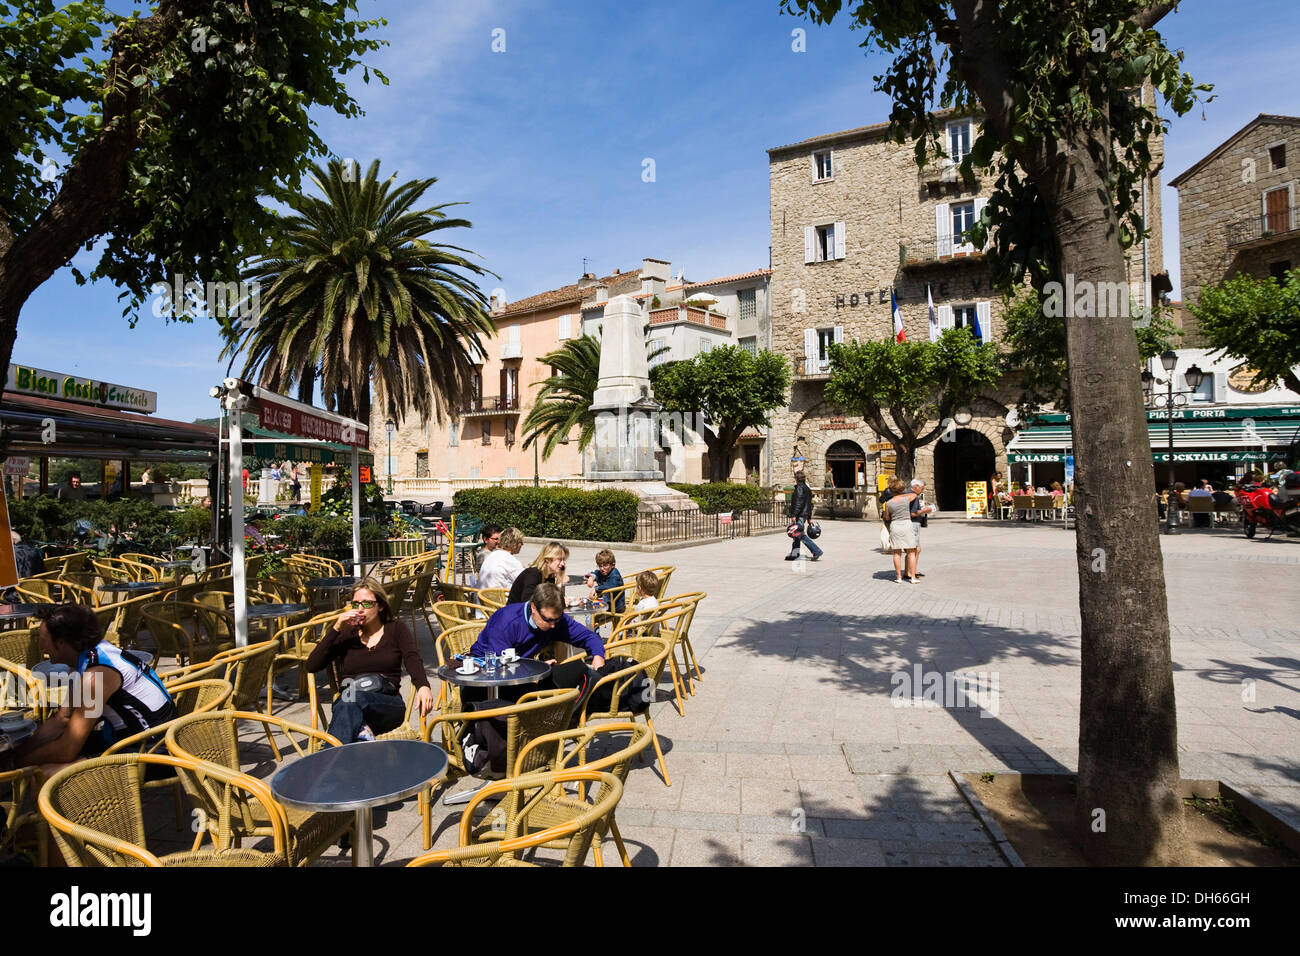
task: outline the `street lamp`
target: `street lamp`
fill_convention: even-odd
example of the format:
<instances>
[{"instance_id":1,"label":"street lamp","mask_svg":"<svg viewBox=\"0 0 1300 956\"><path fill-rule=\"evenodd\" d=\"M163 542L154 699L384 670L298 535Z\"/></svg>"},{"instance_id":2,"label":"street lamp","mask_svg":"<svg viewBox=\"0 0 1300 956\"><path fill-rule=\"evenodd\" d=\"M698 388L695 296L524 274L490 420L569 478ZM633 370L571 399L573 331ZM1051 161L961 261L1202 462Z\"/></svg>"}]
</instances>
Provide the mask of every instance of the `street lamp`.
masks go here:
<instances>
[{"instance_id":1,"label":"street lamp","mask_svg":"<svg viewBox=\"0 0 1300 956\"><path fill-rule=\"evenodd\" d=\"M1197 392L1204 378L1204 372L1195 364L1188 367L1184 373L1185 382L1188 387L1185 391L1174 392L1174 373L1177 363L1177 354L1172 350L1167 350L1159 356L1167 377L1161 381L1149 370L1143 370L1141 377L1145 405L1149 408L1165 407L1167 411L1168 429L1167 451L1168 473L1168 498L1166 508L1166 534L1177 534L1178 518L1178 508L1174 490L1175 478L1174 443L1173 437L1174 407L1189 404L1189 396ZM1166 385L1166 393L1162 395L1156 393L1154 387L1158 382Z\"/></svg>"},{"instance_id":2,"label":"street lamp","mask_svg":"<svg viewBox=\"0 0 1300 956\"><path fill-rule=\"evenodd\" d=\"M385 423L387 442L387 458L386 462L387 482L387 492L389 496L393 495L394 491L392 469L392 457L391 450L393 437L396 425L390 417Z\"/></svg>"}]
</instances>

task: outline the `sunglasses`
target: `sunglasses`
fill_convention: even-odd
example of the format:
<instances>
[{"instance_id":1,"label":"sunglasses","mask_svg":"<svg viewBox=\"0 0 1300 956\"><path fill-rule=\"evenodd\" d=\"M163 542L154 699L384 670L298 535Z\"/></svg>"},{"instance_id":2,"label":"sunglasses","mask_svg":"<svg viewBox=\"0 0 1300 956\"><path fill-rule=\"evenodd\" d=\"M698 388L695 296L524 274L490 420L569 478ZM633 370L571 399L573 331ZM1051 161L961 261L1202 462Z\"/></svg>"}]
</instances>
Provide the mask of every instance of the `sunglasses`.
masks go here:
<instances>
[{"instance_id":1,"label":"sunglasses","mask_svg":"<svg viewBox=\"0 0 1300 956\"><path fill-rule=\"evenodd\" d=\"M547 615L544 610L539 608L538 613L542 620L547 623L553 625L559 623L563 618L563 612L558 617L552 618Z\"/></svg>"},{"instance_id":2,"label":"sunglasses","mask_svg":"<svg viewBox=\"0 0 1300 956\"><path fill-rule=\"evenodd\" d=\"M351 600L348 606L354 609L370 609L375 607L378 602L374 600Z\"/></svg>"}]
</instances>

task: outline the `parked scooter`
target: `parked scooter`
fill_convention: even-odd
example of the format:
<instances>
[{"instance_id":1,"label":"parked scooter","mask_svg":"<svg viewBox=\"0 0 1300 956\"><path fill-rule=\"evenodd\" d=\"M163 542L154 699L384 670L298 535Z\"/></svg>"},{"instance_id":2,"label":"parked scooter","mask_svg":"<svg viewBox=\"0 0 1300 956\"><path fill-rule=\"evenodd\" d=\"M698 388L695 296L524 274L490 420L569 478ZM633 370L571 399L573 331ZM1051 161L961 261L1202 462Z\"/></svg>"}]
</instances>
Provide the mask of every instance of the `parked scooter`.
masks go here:
<instances>
[{"instance_id":1,"label":"parked scooter","mask_svg":"<svg viewBox=\"0 0 1300 956\"><path fill-rule=\"evenodd\" d=\"M1275 533L1300 534L1300 507L1290 496L1277 494L1268 488L1253 482L1246 482L1236 486L1234 491L1241 508L1243 530L1247 538L1254 538L1260 528L1268 529L1270 539ZM1292 474L1285 477L1289 483L1297 475Z\"/></svg>"}]
</instances>

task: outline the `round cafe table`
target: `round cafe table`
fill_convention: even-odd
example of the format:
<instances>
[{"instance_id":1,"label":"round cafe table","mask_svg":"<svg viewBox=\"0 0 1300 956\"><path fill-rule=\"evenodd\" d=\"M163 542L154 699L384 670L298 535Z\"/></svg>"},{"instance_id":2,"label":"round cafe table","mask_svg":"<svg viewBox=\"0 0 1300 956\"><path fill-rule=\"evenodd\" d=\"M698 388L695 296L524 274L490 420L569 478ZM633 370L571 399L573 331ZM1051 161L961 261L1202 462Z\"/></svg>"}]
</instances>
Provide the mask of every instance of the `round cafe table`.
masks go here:
<instances>
[{"instance_id":1,"label":"round cafe table","mask_svg":"<svg viewBox=\"0 0 1300 956\"><path fill-rule=\"evenodd\" d=\"M0 622L7 622L31 617L37 614L42 605L36 604L0 604Z\"/></svg>"},{"instance_id":2,"label":"round cafe table","mask_svg":"<svg viewBox=\"0 0 1300 956\"><path fill-rule=\"evenodd\" d=\"M125 593L130 595L150 593L161 589L165 586L159 582L129 581L117 581L103 584L98 587L98 591L109 593Z\"/></svg>"},{"instance_id":3,"label":"round cafe table","mask_svg":"<svg viewBox=\"0 0 1300 956\"><path fill-rule=\"evenodd\" d=\"M445 777L449 758L440 747L420 741L404 740L376 740L329 747L287 763L272 776L269 786L276 798L287 806L308 811L325 812L355 811L352 865L359 867L373 866L372 827L372 808L412 796L429 784Z\"/></svg>"},{"instance_id":4,"label":"round cafe table","mask_svg":"<svg viewBox=\"0 0 1300 956\"><path fill-rule=\"evenodd\" d=\"M486 675L481 666L472 674L462 674L454 664L448 664L436 669L437 676L444 681L464 687L486 689L489 699L499 699L499 688L505 686L515 686L539 681L550 673L551 666L543 661L527 658L521 658L511 663L503 665L499 675Z\"/></svg>"},{"instance_id":5,"label":"round cafe table","mask_svg":"<svg viewBox=\"0 0 1300 956\"><path fill-rule=\"evenodd\" d=\"M247 620L256 621L271 619L286 618L309 611L310 605L299 603L271 603L269 604L250 605L247 609Z\"/></svg>"}]
</instances>

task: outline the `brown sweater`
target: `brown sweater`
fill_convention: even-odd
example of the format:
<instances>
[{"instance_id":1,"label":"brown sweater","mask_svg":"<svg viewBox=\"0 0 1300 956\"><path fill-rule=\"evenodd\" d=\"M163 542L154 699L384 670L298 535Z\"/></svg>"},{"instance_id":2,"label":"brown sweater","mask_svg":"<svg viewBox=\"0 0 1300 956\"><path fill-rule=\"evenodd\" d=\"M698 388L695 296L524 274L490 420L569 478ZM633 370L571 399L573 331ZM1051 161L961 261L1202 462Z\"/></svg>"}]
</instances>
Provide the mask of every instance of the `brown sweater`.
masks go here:
<instances>
[{"instance_id":1,"label":"brown sweater","mask_svg":"<svg viewBox=\"0 0 1300 956\"><path fill-rule=\"evenodd\" d=\"M306 663L307 670L312 673L319 672L335 661L341 661L340 678L353 678L369 673L379 673L396 687L400 686L403 662L415 688L428 687L428 679L414 639L409 630L401 620L394 619L384 624L381 638L373 648L367 648L360 638L356 628L349 628L342 634L336 629L331 629L312 651Z\"/></svg>"}]
</instances>

